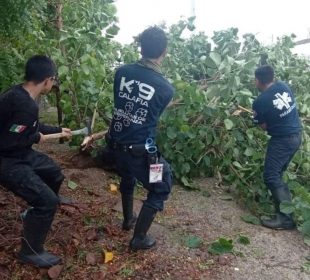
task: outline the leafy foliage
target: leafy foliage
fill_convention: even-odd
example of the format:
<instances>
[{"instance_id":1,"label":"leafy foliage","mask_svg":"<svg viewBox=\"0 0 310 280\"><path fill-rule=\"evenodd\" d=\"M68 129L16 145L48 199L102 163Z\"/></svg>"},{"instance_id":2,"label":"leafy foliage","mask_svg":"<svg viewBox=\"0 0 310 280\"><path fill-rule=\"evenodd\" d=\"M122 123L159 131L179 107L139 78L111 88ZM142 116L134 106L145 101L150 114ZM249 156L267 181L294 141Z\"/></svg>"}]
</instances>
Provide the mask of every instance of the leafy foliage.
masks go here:
<instances>
[{"instance_id":1,"label":"leafy foliage","mask_svg":"<svg viewBox=\"0 0 310 280\"><path fill-rule=\"evenodd\" d=\"M211 244L208 250L211 254L219 255L227 253L229 253L233 252L233 240L229 239L230 240L223 238L219 238L219 239Z\"/></svg>"},{"instance_id":2,"label":"leafy foliage","mask_svg":"<svg viewBox=\"0 0 310 280\"><path fill-rule=\"evenodd\" d=\"M249 214L250 215L245 215L241 216L241 218L244 222L253 224L258 225L260 225L261 224L259 219L258 218L254 216Z\"/></svg>"},{"instance_id":3,"label":"leafy foliage","mask_svg":"<svg viewBox=\"0 0 310 280\"><path fill-rule=\"evenodd\" d=\"M306 235L310 235L310 230L308 225L310 204L309 190L310 152L310 126L309 61L292 54L293 37L279 38L276 44L267 47L260 44L253 34L246 34L240 41L237 28L215 31L211 39L202 32L185 38L181 34L194 30L194 18L172 25L168 30L169 42L169 54L164 64L164 71L176 88L176 96L169 109L164 113L159 128L158 143L162 151L172 164L175 176L184 185L192 189L192 179L199 176L217 176L221 183L226 183L236 189L241 200L257 214L263 214L271 210L269 195L262 181L262 168L267 138L264 132L252 126L251 115L246 112L234 114L239 105L248 109L257 95L253 80L253 73L258 64L266 61L275 67L277 78L287 81L294 90L303 122L303 146L294 158L285 179L289 184L294 196L293 205L283 205L287 211L293 211L301 231ZM116 67L121 64L135 61L138 57L137 45L122 46L113 40L118 31L115 5L112 0L54 1L28 1L20 0L14 1L1 1L0 34L0 91L21 80L25 60L35 53L46 53L54 59L59 67L60 91L57 98L51 96L51 102L59 106L61 115L60 121L73 129L81 127L84 119L96 110L100 116L96 122L96 131L106 127L111 117L112 103L113 74Z\"/></svg>"},{"instance_id":4,"label":"leafy foliage","mask_svg":"<svg viewBox=\"0 0 310 280\"><path fill-rule=\"evenodd\" d=\"M250 239L246 236L240 235L238 239L238 242L244 245L249 245L250 243Z\"/></svg>"},{"instance_id":5,"label":"leafy foliage","mask_svg":"<svg viewBox=\"0 0 310 280\"><path fill-rule=\"evenodd\" d=\"M190 235L188 236L184 239L186 247L191 248L198 248L202 246L203 244L203 240L199 237L194 235Z\"/></svg>"},{"instance_id":6,"label":"leafy foliage","mask_svg":"<svg viewBox=\"0 0 310 280\"><path fill-rule=\"evenodd\" d=\"M35 27L37 21L42 14L41 13L42 7L46 6L47 1L39 0L13 0L15 1L7 0L1 0L0 5L0 36L9 37L13 35L19 35L26 31L26 32Z\"/></svg>"},{"instance_id":7,"label":"leafy foliage","mask_svg":"<svg viewBox=\"0 0 310 280\"><path fill-rule=\"evenodd\" d=\"M253 126L251 116L248 112L235 113L240 105L244 108L250 109L253 101L258 93L254 85L254 71L259 64L267 62L275 67L277 78L288 82L294 90L304 128L303 133L303 145L294 158L285 177L295 197L292 205L286 205L286 210L294 212L303 232L309 232L306 222L309 218L306 214L309 206L308 195L310 187L309 182L309 137L310 95L308 91L310 74L309 69L309 61L292 53L293 37L286 36L278 39L275 45L265 47L260 44L252 34L245 34L241 42L238 37L238 30L234 28L222 31L214 32L214 36L210 39L202 33L192 36L188 39L182 39L181 33L187 29L189 22L182 21L178 25L171 27L169 35L171 40L170 55L165 65L166 73L172 78L176 91L176 97L172 105L162 118L158 140L164 154L170 160L176 177L187 187L192 188L191 178L199 176L218 176L219 181L229 184L236 189L244 203L258 214L263 214L272 210L268 192L263 184L262 175L266 143L268 139L264 132Z\"/></svg>"}]
</instances>

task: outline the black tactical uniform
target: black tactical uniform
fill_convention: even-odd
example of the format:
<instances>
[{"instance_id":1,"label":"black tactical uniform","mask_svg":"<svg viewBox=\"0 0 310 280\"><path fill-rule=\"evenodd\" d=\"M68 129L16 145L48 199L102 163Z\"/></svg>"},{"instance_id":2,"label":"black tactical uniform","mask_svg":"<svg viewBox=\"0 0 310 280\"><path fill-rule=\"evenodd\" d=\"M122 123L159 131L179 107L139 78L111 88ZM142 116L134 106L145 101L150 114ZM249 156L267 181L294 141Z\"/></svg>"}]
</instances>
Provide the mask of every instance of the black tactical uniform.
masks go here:
<instances>
[{"instance_id":1,"label":"black tactical uniform","mask_svg":"<svg viewBox=\"0 0 310 280\"><path fill-rule=\"evenodd\" d=\"M120 189L122 196L122 201L124 218L123 229L128 230L133 227L135 221L135 217L132 210L133 204L133 194L136 180L139 180L148 191L147 197L141 210L135 227L134 236L130 243L131 249L146 249L155 245L155 240L148 236L146 234L154 218L157 211L163 210L165 200L167 200L172 188L172 174L170 166L160 153L151 153L145 149L149 140L157 152L155 141L156 133L156 127L160 116L172 98L174 93L174 89L170 83L165 79L158 68L147 59L143 59L137 63L125 65L119 68L116 72L114 82L114 116L111 124L107 141L114 154L118 171L121 177ZM163 165L162 181L153 183L149 183L150 163L156 162Z\"/></svg>"},{"instance_id":2,"label":"black tactical uniform","mask_svg":"<svg viewBox=\"0 0 310 280\"><path fill-rule=\"evenodd\" d=\"M58 193L64 178L59 166L51 159L46 155L32 149L32 144L40 142L40 133L45 134L59 133L63 130L59 127L54 127L41 124L38 120L38 107L36 103L25 89L20 84L10 89L6 92L0 95L0 184L17 195L25 200L31 207L23 217L24 229L20 259L23 260L23 256L30 255L36 253L49 254L43 250L43 245L50 227L59 202ZM38 266L50 266L42 260L36 260ZM52 254L52 257L44 258L52 263L56 262Z\"/></svg>"}]
</instances>

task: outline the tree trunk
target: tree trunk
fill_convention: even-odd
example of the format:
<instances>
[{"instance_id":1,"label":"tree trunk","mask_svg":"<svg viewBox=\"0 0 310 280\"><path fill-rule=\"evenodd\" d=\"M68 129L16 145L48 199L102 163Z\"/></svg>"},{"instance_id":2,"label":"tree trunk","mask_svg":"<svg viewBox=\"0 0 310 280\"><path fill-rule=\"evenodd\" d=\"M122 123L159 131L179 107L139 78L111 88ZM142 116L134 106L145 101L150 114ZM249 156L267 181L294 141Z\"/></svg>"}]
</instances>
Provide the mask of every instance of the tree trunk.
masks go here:
<instances>
[{"instance_id":1,"label":"tree trunk","mask_svg":"<svg viewBox=\"0 0 310 280\"><path fill-rule=\"evenodd\" d=\"M56 28L59 33L59 37L60 37L60 33L63 27L63 21L61 13L63 8L63 4L61 3L57 3L56 6ZM58 119L58 124L61 125L63 116L62 115L62 109L60 103L62 95L60 89L59 84L58 87L56 89L56 103ZM59 43L59 47L61 51L61 52L64 56L65 51L64 48L60 42Z\"/></svg>"}]
</instances>

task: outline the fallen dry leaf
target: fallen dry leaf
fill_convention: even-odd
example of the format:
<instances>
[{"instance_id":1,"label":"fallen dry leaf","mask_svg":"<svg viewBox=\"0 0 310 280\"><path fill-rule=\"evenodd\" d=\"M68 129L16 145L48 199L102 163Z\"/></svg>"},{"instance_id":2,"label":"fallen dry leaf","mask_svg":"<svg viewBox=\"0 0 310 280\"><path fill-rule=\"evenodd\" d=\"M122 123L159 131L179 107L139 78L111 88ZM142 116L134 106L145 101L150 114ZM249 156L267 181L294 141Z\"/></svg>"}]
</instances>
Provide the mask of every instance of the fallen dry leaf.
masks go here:
<instances>
[{"instance_id":1,"label":"fallen dry leaf","mask_svg":"<svg viewBox=\"0 0 310 280\"><path fill-rule=\"evenodd\" d=\"M58 265L54 266L48 269L48 276L52 279L57 279L61 273L63 269L63 266L61 265Z\"/></svg>"},{"instance_id":2,"label":"fallen dry leaf","mask_svg":"<svg viewBox=\"0 0 310 280\"><path fill-rule=\"evenodd\" d=\"M117 185L116 185L112 183L110 185L110 191L113 192L117 192L118 188Z\"/></svg>"},{"instance_id":3,"label":"fallen dry leaf","mask_svg":"<svg viewBox=\"0 0 310 280\"><path fill-rule=\"evenodd\" d=\"M114 256L112 252L104 251L104 263L108 263L108 262L112 261Z\"/></svg>"}]
</instances>

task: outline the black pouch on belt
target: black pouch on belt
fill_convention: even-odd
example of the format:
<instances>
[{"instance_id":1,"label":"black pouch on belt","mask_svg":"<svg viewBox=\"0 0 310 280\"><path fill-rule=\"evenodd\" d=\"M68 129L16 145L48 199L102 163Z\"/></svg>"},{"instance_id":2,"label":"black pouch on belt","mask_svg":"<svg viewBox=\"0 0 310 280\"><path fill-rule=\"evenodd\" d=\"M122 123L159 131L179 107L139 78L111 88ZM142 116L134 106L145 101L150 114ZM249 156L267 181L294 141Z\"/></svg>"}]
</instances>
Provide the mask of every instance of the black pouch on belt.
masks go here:
<instances>
[{"instance_id":1,"label":"black pouch on belt","mask_svg":"<svg viewBox=\"0 0 310 280\"><path fill-rule=\"evenodd\" d=\"M146 152L145 145L143 144L139 144L135 145L131 145L129 148L130 152L133 156L139 157L143 156Z\"/></svg>"},{"instance_id":2,"label":"black pouch on belt","mask_svg":"<svg viewBox=\"0 0 310 280\"><path fill-rule=\"evenodd\" d=\"M158 163L158 157L157 152L152 152L154 153L148 153L147 155L148 159L148 163L149 165Z\"/></svg>"}]
</instances>

